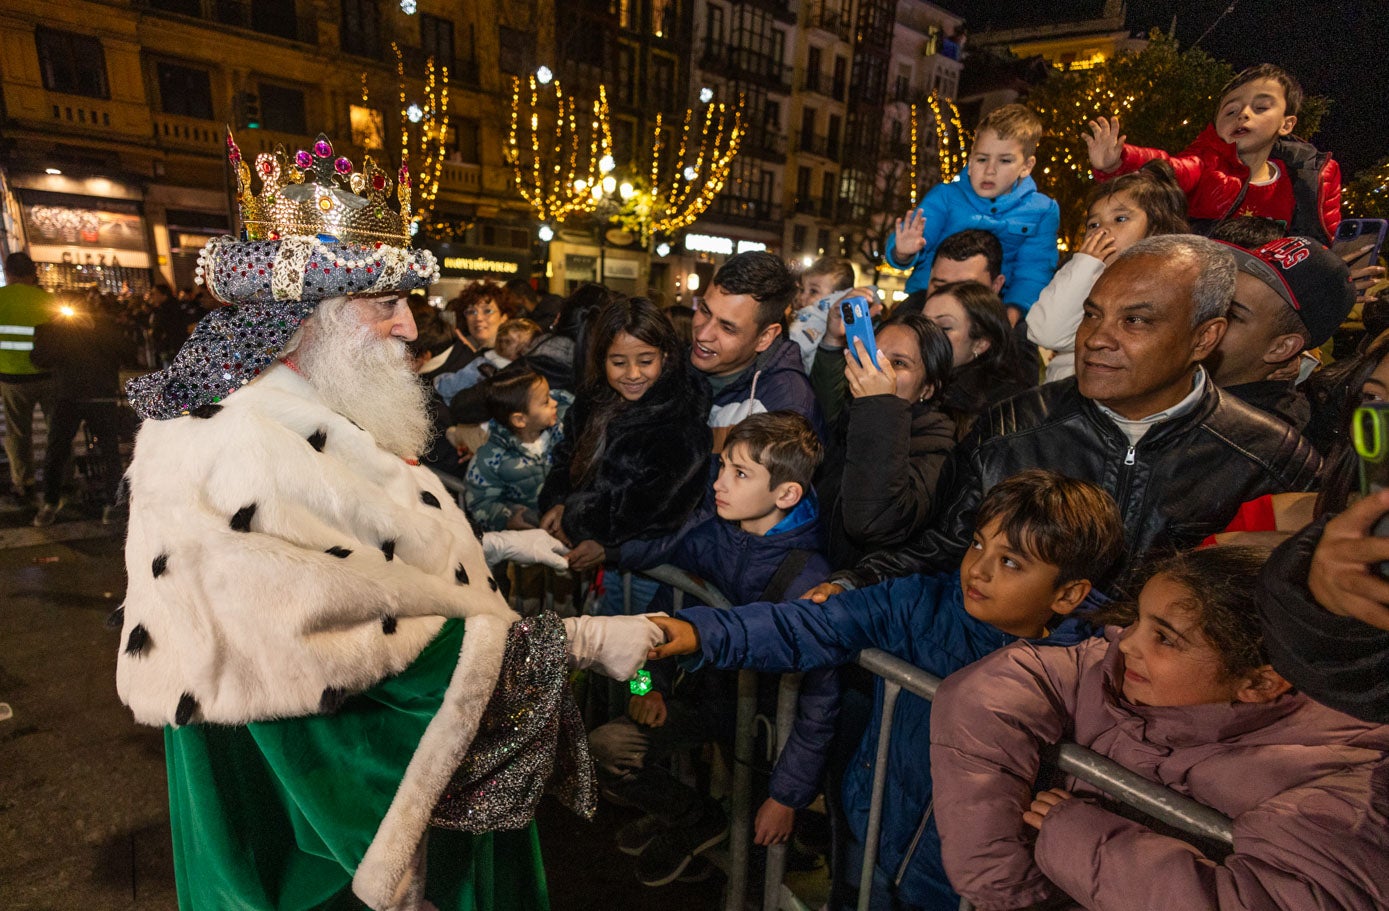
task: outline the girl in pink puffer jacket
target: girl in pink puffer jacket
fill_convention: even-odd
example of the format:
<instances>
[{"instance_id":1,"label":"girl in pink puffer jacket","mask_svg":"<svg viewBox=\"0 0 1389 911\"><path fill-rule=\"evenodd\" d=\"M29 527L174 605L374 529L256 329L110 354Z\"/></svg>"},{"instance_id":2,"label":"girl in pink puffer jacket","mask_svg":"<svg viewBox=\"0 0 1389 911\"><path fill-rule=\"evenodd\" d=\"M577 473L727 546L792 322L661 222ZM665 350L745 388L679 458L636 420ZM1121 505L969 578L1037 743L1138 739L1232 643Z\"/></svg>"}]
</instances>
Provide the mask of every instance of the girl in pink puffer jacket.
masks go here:
<instances>
[{"instance_id":1,"label":"girl in pink puffer jacket","mask_svg":"<svg viewBox=\"0 0 1389 911\"><path fill-rule=\"evenodd\" d=\"M1266 549L1227 545L1179 555L1160 564L1140 593L1134 623L1072 648L1016 643L949 677L934 703L931 760L945 868L955 888L983 911L1023 908L1071 899L1089 909L1234 909L1298 911L1314 908L1377 909L1389 905L1389 727L1361 722L1298 695L1267 663L1253 600ZM1168 787L1215 808L1234 819L1234 852L1217 862L1190 845L1109 811L1097 791L1079 782L1033 796L1041 747L1068 738Z\"/></svg>"}]
</instances>

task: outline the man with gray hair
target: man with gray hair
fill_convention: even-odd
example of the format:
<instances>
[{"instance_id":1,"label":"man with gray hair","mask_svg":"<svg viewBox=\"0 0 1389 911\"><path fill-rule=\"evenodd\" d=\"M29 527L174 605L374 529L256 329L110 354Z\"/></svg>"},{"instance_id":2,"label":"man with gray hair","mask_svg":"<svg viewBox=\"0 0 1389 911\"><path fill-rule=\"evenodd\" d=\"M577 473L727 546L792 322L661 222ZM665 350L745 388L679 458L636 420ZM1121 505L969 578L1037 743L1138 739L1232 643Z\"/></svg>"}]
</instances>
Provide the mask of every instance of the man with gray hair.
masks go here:
<instances>
[{"instance_id":1,"label":"man with gray hair","mask_svg":"<svg viewBox=\"0 0 1389 911\"><path fill-rule=\"evenodd\" d=\"M948 571L969 547L977 506L987 491L1001 480L1028 468L1047 468L1100 485L1115 497L1123 516L1128 547L1124 570L1155 548L1188 548L1226 527L1243 503L1266 494L1309 489L1320 466L1318 454L1292 428L1220 392L1202 365L1221 342L1234 287L1235 263L1227 248L1192 234L1148 238L1130 247L1105 270L1090 292L1076 339L1076 375L1005 400L981 417L953 455L953 482L929 531L900 550L876 553L814 590L816 601L838 590L914 573Z\"/></svg>"}]
</instances>

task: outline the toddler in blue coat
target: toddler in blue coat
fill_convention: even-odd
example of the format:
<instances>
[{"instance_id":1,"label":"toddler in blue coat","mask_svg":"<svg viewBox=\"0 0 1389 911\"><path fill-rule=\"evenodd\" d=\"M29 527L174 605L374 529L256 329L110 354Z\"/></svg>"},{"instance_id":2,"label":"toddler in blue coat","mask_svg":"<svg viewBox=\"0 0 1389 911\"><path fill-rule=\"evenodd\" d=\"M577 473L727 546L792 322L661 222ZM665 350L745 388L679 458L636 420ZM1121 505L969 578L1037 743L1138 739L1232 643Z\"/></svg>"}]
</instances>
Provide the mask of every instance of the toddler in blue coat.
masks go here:
<instances>
[{"instance_id":1,"label":"toddler in blue coat","mask_svg":"<svg viewBox=\"0 0 1389 911\"><path fill-rule=\"evenodd\" d=\"M788 410L751 415L734 426L726 438L712 500L715 516L705 506L680 532L662 539L634 539L623 544L616 558L621 569L645 569L668 562L710 583L734 603L795 597L830 574L811 483L823 449L808 419ZM649 814L618 831L618 850L637 856L637 876L645 885L661 886L681 876L695 856L721 842L729 827L718 803L668 774L658 762L675 751L713 741L730 741L736 715L734 676L714 670L683 674L672 660L650 665L652 691L631 697L626 715L594 730L589 739L605 791ZM755 835L760 844L780 843L789 837L795 811L816 797L838 706L838 689L834 671L827 669L804 675L796 719L771 775L768 797L757 814Z\"/></svg>"},{"instance_id":2,"label":"toddler in blue coat","mask_svg":"<svg viewBox=\"0 0 1389 911\"><path fill-rule=\"evenodd\" d=\"M680 611L676 618L651 617L667 633L667 643L652 652L653 659L686 654L685 666L743 667L772 672L803 671L850 663L861 649L879 648L942 678L1020 638L1040 644L1073 645L1097 632L1074 612L1117 563L1123 549L1123 527L1116 504L1100 487L1046 470L1032 468L993 486L980 507L973 541L957 573L909 576L833 596L822 605L806 599L782 603L755 603L728 612L701 607ZM904 692L897 702L887 772L888 778L871 908L955 909L959 902L944 873L931 804L929 702ZM877 733L882 712L883 682L876 680L874 717L845 778L842 799L860 856L867 825ZM835 875L855 880L859 869L851 857Z\"/></svg>"},{"instance_id":3,"label":"toddler in blue coat","mask_svg":"<svg viewBox=\"0 0 1389 911\"><path fill-rule=\"evenodd\" d=\"M886 259L895 268L912 270L905 289L908 295L926 290L939 241L965 229L984 229L996 235L1002 243L1004 284L1002 296L1014 323L1031 308L1056 271L1058 260L1057 241L1060 214L1057 202L1040 192L1030 174L1036 162L1036 147L1044 131L1038 117L1022 105L1009 104L992 111L979 124L966 168L953 182L936 185L905 218L897 220L895 231L887 240Z\"/></svg>"}]
</instances>

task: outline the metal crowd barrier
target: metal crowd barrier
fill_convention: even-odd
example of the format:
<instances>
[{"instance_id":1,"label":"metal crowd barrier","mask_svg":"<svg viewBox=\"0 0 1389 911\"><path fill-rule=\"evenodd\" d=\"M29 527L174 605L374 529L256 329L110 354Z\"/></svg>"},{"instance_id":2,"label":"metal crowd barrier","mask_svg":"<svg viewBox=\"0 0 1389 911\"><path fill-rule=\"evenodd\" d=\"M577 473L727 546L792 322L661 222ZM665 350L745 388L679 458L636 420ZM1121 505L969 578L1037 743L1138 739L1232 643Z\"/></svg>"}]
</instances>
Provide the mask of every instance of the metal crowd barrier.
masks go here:
<instances>
[{"instance_id":1,"label":"metal crowd barrier","mask_svg":"<svg viewBox=\"0 0 1389 911\"><path fill-rule=\"evenodd\" d=\"M1047 757L1058 770L1094 786L1110 797L1188 835L1229 846L1233 844L1233 821L1216 810L1160 785L1077 743L1061 743ZM903 690L932 701L942 679L881 650L868 648L859 654L857 664L884 680L883 708L879 726L857 910L868 911L880 836L888 757L896 703ZM724 911L743 911L747 889L752 827L751 780L757 709L757 672L739 671L732 790L730 798L730 831ZM716 588L673 566L661 565L639 574L672 587L675 610L680 609L686 594L709 606L724 609L734 606ZM783 884L787 845L768 848L762 911L806 911L806 906ZM774 738L778 756L789 735L801 674L783 674L779 683ZM624 612L631 613L631 572L621 574ZM440 473L445 486L462 498L463 482ZM972 905L962 898L959 911L970 911Z\"/></svg>"},{"instance_id":2,"label":"metal crowd barrier","mask_svg":"<svg viewBox=\"0 0 1389 911\"><path fill-rule=\"evenodd\" d=\"M1233 841L1233 827L1230 819L1217 811L1157 784L1078 744L1062 742L1057 749L1055 760L1058 769L1098 788L1112 798L1188 834L1230 845ZM865 853L861 874L858 911L868 911L881 826L887 762L896 701L903 689L929 701L933 699L941 679L881 650L870 649L859 653L858 664L884 680L884 700L873 773L872 796L865 840ZM959 911L969 911L971 904L962 898Z\"/></svg>"}]
</instances>

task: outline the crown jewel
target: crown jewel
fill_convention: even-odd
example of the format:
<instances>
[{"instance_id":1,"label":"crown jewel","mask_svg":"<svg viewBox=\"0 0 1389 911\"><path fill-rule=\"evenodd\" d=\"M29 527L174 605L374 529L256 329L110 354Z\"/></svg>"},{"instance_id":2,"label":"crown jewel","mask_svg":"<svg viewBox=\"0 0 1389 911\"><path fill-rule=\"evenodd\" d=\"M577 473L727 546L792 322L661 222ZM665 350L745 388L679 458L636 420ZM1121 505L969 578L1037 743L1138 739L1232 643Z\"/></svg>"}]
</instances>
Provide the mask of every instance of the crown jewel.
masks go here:
<instances>
[{"instance_id":1,"label":"crown jewel","mask_svg":"<svg viewBox=\"0 0 1389 911\"><path fill-rule=\"evenodd\" d=\"M229 131L227 135L228 157L237 175L237 197L242 221L248 240L277 240L288 237L326 235L344 243L384 243L404 247L410 245L411 187L407 163L398 172L398 209L391 200L392 180L368 155L359 172L347 157L335 155L327 136L320 133L310 150L299 149L290 159L281 145L272 153L262 153L256 158L255 169L261 188L258 196L251 191L251 171Z\"/></svg>"}]
</instances>

